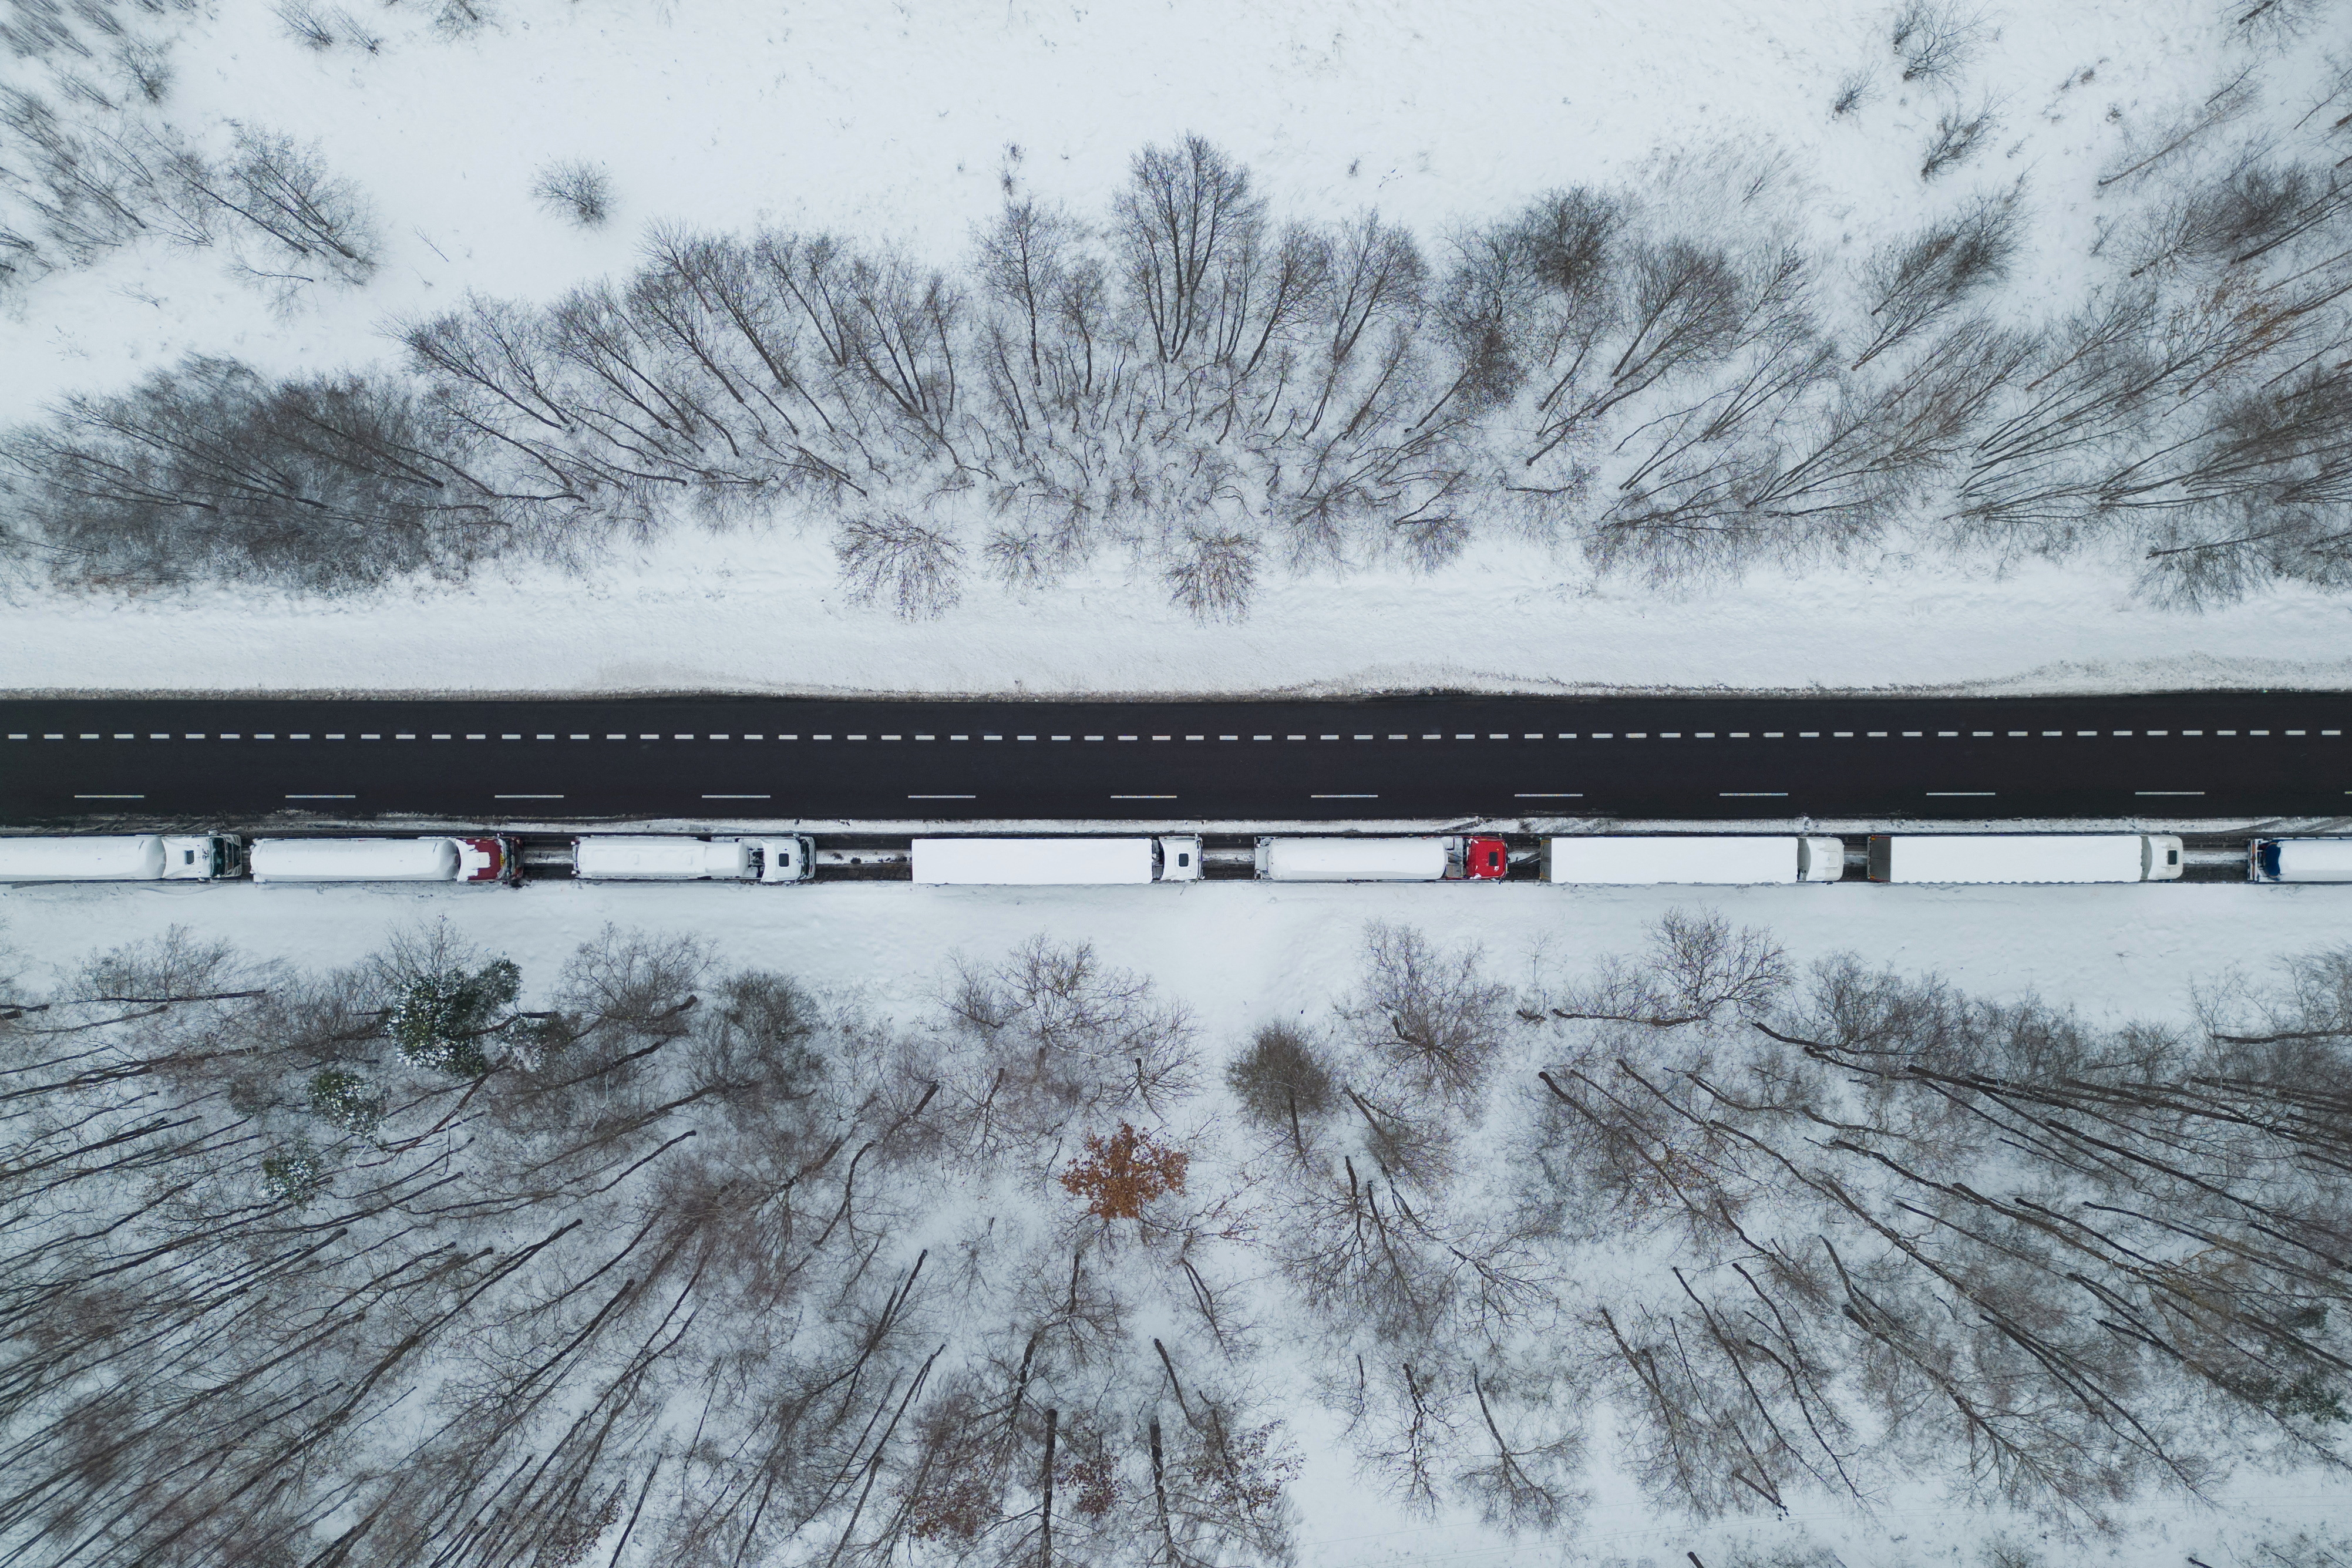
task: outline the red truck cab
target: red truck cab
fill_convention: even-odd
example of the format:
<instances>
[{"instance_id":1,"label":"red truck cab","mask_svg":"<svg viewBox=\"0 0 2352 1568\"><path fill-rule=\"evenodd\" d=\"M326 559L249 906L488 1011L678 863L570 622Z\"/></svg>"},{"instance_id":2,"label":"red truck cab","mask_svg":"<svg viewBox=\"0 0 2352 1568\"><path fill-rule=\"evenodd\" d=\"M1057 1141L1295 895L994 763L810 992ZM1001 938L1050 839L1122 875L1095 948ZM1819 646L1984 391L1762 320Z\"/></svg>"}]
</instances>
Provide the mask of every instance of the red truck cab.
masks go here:
<instances>
[{"instance_id":1,"label":"red truck cab","mask_svg":"<svg viewBox=\"0 0 2352 1568\"><path fill-rule=\"evenodd\" d=\"M499 837L462 837L456 839L459 848L459 881L464 883L520 882L521 867L518 847L513 840Z\"/></svg>"},{"instance_id":2,"label":"red truck cab","mask_svg":"<svg viewBox=\"0 0 2352 1568\"><path fill-rule=\"evenodd\" d=\"M1502 879L1507 876L1508 866L1507 847L1505 840L1498 837L1470 837L1464 841L1463 876L1468 879Z\"/></svg>"}]
</instances>

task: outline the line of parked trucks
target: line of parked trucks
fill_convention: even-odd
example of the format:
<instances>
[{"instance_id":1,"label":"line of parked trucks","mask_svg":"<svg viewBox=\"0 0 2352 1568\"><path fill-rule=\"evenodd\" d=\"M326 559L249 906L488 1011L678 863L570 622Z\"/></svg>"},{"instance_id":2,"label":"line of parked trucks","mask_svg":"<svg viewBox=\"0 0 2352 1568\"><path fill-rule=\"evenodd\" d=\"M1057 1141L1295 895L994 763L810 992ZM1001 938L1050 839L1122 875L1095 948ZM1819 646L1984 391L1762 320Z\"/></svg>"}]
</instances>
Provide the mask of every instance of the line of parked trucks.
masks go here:
<instances>
[{"instance_id":1,"label":"line of parked trucks","mask_svg":"<svg viewBox=\"0 0 2352 1568\"><path fill-rule=\"evenodd\" d=\"M258 837L205 833L0 837L0 882L215 880L246 878L258 883L516 883L523 875L519 841L498 834ZM1864 860L1869 881L1914 884L2119 883L2179 879L2184 868L2181 838L2168 835L2036 833L1870 836ZM1846 847L1838 837L1626 834L1545 837L1536 858L1540 880L1563 885L1753 885L1836 882L1846 873ZM908 857L913 882L938 885L1107 885L1200 880L1204 872L1200 837L914 837ZM1258 837L1252 858L1255 878L1284 882L1499 881L1511 867L1505 839L1485 835L1402 837L1282 836ZM816 848L809 837L589 834L572 839L572 876L585 880L797 883L814 876ZM2249 879L2263 882L2352 882L2352 837L2257 837L2249 848Z\"/></svg>"}]
</instances>

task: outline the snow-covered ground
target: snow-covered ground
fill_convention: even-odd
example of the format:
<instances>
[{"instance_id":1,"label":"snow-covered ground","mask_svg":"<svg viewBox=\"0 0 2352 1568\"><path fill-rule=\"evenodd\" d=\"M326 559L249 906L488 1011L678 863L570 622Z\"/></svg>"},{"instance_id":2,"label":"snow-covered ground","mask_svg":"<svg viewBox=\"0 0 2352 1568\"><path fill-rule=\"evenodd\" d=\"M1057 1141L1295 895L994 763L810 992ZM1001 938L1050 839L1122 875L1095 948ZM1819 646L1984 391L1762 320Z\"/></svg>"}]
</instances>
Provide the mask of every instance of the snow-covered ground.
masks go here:
<instances>
[{"instance_id":1,"label":"snow-covered ground","mask_svg":"<svg viewBox=\"0 0 2352 1568\"><path fill-rule=\"evenodd\" d=\"M1161 588L1100 570L1079 584L1028 597L980 592L939 621L912 624L844 601L822 542L808 535L678 534L578 580L539 567L466 585L321 602L211 588L155 599L26 594L0 603L0 690L30 691L519 692L729 691L1076 694L1346 692L1425 689L1550 691L1621 688L1855 689L1920 687L2016 693L2231 687L2340 688L2352 680L2352 606L2313 590L2281 591L2203 615L2166 612L2129 599L2119 583L2079 565L2029 564L2006 574L1945 562L1820 571L1797 579L1773 572L1670 597L1628 584L1601 584L1535 546L1492 543L1434 577L1388 570L1332 581L1276 580L1245 624L1202 626L1167 604Z\"/></svg>"},{"instance_id":2,"label":"snow-covered ground","mask_svg":"<svg viewBox=\"0 0 2352 1568\"><path fill-rule=\"evenodd\" d=\"M246 118L318 142L380 214L386 265L364 289L312 288L280 310L204 254L148 243L23 289L0 322L0 426L75 391L110 391L189 352L234 355L279 373L392 360L389 325L451 306L467 289L537 301L626 268L648 224L742 229L761 220L891 237L948 263L995 203L1009 146L1028 189L1097 213L1139 144L1197 130L1248 164L1277 213L1331 218L1375 204L1439 252L1450 224L1496 215L1557 184L1638 178L1660 158L1735 149L1780 156L1806 196L1797 218L1834 267L1953 202L2023 180L2031 240L2003 307L2031 318L2073 299L2101 223L2100 171L2257 58L2282 105L2327 74L2325 36L2299 51L2246 47L2211 0L2086 0L2063 6L1982 5L1971 56L1941 86L1900 82L1879 0L1759 5L1674 0L1632 8L1581 0L1438 8L1374 0L1060 6L670 5L640 11L518 0L471 39L442 40L398 9L373 22L382 53L299 46L261 0L217 0L182 37L168 113L194 132ZM2204 615L2160 611L2131 596L2129 563L2093 558L2014 569L1902 555L1793 577L1770 572L1675 595L1593 575L1570 555L1494 539L1433 577L1380 569L1344 579L1271 574L1244 625L1200 626L1167 604L1164 584L1106 563L1033 597L977 584L941 621L910 626L842 599L824 542L788 514L716 539L687 528L569 577L545 569L324 604L210 590L152 599L16 588L0 605L0 689L1194 691L1421 687L1962 687L2021 690L2344 683L2352 626L2340 601L2289 590ZM591 157L613 170L616 211L602 231L572 228L525 197L534 170L556 157ZM1967 167L1923 186L1917 152L1937 115L1962 100L1996 106L2000 140ZM1872 91L1853 115L1829 113L1843 79L1862 70Z\"/></svg>"},{"instance_id":3,"label":"snow-covered ground","mask_svg":"<svg viewBox=\"0 0 2352 1568\"><path fill-rule=\"evenodd\" d=\"M1937 970L1969 990L2001 997L2034 989L2102 1019L2183 1017L2194 985L2236 965L2257 973L2277 956L2352 939L2352 910L2338 889L2210 885L2032 889L1779 888L1736 889L1280 886L1225 882L1148 888L1023 890L848 883L787 889L534 884L521 890L255 887L0 888L0 937L37 984L90 952L161 934L176 925L233 941L248 952L323 968L362 958L399 927L445 918L457 933L522 965L526 1004L538 1000L565 956L607 924L700 933L725 963L767 965L876 1011L912 1017L938 993L944 954L987 964L1032 935L1093 943L1105 961L1145 973L1193 1009L1214 1058L1276 1017L1318 1015L1354 981L1364 921L1385 918L1483 945L1496 974L1517 980L1537 965L1573 975L1601 955L1636 947L1645 926L1670 909L1706 909L1773 931L1800 963L1844 951L1911 971ZM1698 1527L1654 1514L1625 1477L1599 1473L1595 1510L1570 1541L1509 1542L1456 1517L1426 1522L1400 1513L1357 1480L1326 1418L1302 1405L1294 1414L1310 1458L1298 1491L1306 1568L1681 1561L1688 1549L1712 1563L1740 1548L1829 1542L1848 1567L1982 1563L1979 1549L1997 1528L2057 1563L2170 1563L2191 1552L2221 1568L2252 1562L2251 1542L2352 1517L2352 1490L2341 1478L2243 1475L2218 1495L2216 1511L2175 1502L2136 1508L2121 1536L2080 1541L2044 1535L2032 1521L1965 1515L1935 1496L1898 1498L1870 1520L1821 1506L1800 1508L1790 1520Z\"/></svg>"}]
</instances>

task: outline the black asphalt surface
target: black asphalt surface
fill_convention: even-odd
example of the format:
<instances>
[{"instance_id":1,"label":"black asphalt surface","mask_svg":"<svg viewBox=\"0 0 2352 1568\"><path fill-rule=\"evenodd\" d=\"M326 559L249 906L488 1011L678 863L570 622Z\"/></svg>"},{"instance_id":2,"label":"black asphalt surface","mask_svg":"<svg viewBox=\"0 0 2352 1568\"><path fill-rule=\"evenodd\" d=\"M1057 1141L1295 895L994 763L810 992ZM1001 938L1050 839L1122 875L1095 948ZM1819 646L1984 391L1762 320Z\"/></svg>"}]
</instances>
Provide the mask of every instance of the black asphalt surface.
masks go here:
<instances>
[{"instance_id":1,"label":"black asphalt surface","mask_svg":"<svg viewBox=\"0 0 2352 1568\"><path fill-rule=\"evenodd\" d=\"M1553 699L1434 696L1356 701L903 702L699 698L613 700L17 700L0 703L0 824L17 826L118 819L254 821L279 812L314 819L412 814L482 822L671 816L841 819L1349 819L1543 816L1875 818L2334 816L2352 807L2352 693L2210 693L2039 699Z\"/></svg>"}]
</instances>

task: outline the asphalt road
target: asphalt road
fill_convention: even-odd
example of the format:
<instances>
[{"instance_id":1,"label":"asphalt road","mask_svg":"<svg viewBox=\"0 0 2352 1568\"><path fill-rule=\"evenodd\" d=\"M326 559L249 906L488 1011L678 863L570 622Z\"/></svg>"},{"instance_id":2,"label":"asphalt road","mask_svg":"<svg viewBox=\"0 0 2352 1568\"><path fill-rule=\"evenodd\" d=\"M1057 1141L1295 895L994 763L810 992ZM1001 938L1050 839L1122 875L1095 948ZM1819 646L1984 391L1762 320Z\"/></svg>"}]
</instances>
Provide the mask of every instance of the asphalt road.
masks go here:
<instances>
[{"instance_id":1,"label":"asphalt road","mask_svg":"<svg viewBox=\"0 0 2352 1568\"><path fill-rule=\"evenodd\" d=\"M2058 699L1540 699L1446 696L1339 702L848 702L719 698L615 700L19 700L0 705L0 824L25 826L128 817L250 821L280 812L340 818L404 813L477 822L679 816L890 820L949 818L1284 820L1580 816L1699 818L2338 816L2352 806L2352 694L2200 694Z\"/></svg>"}]
</instances>

